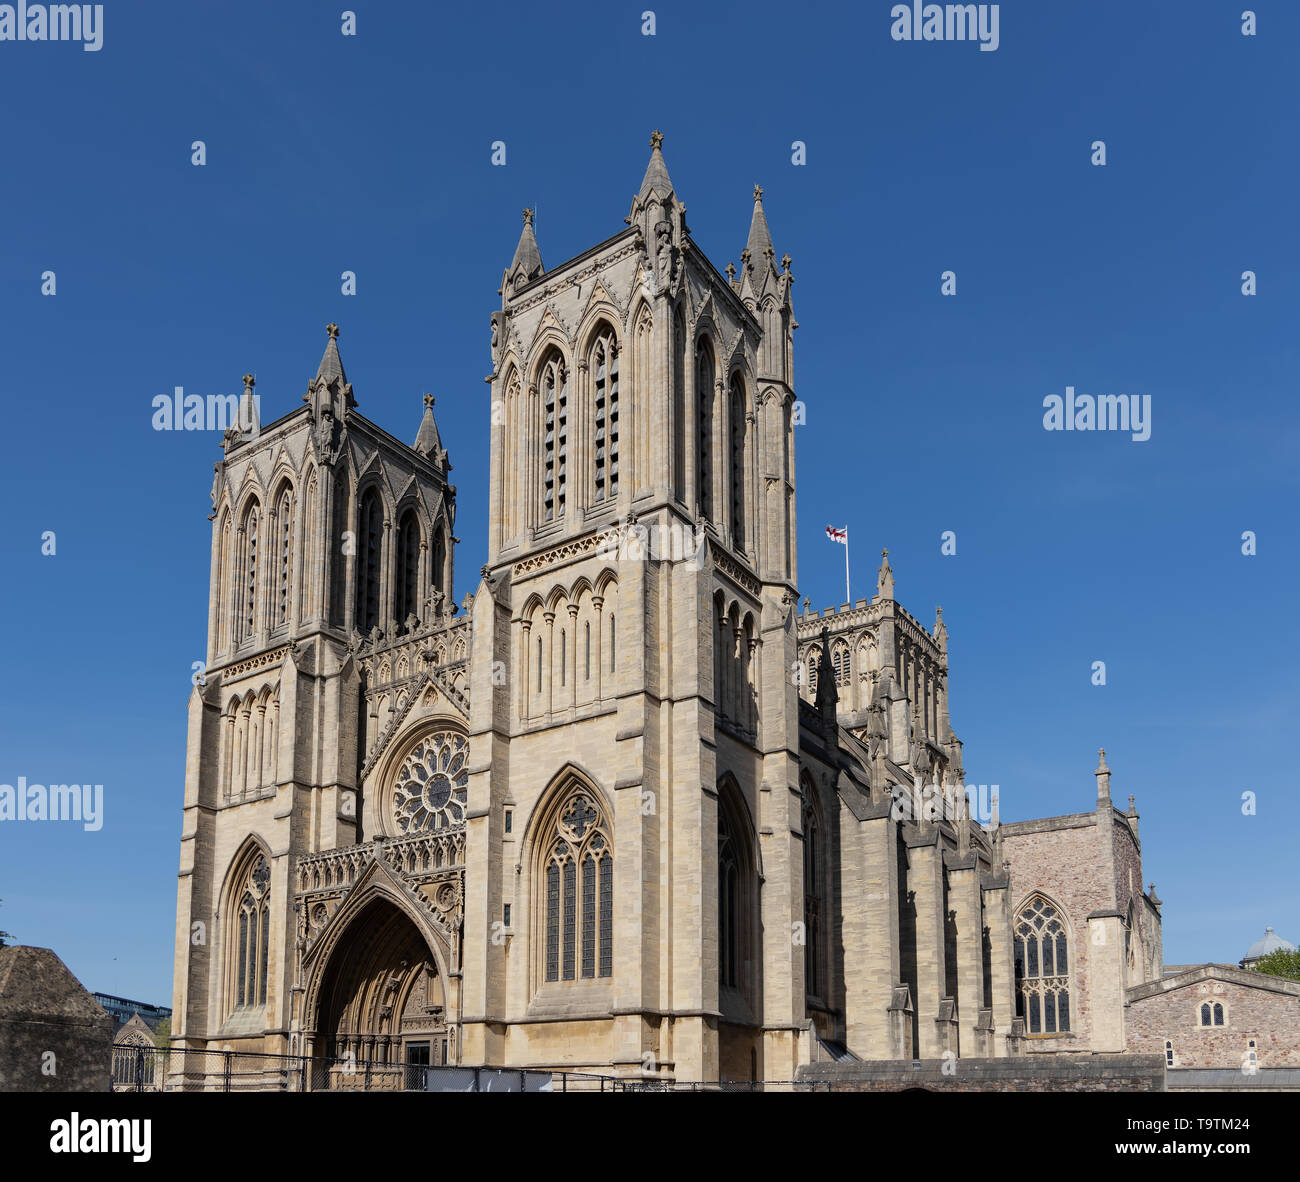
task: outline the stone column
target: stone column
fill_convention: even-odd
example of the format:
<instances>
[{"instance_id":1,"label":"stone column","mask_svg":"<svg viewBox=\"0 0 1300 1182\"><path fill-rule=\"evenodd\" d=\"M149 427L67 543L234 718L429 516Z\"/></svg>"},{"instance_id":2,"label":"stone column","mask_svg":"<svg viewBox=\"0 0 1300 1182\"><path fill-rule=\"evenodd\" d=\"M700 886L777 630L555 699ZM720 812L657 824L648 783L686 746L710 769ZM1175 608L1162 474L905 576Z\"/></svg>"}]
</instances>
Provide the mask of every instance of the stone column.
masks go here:
<instances>
[{"instance_id":1,"label":"stone column","mask_svg":"<svg viewBox=\"0 0 1300 1182\"><path fill-rule=\"evenodd\" d=\"M594 651L595 663L595 699L598 703L602 699L603 643L604 628L602 611L604 600L603 596L595 595L592 600L596 618Z\"/></svg>"},{"instance_id":2,"label":"stone column","mask_svg":"<svg viewBox=\"0 0 1300 1182\"><path fill-rule=\"evenodd\" d=\"M553 709L553 695L555 660L554 645L554 628L555 612L547 611L543 614L546 628L545 658L543 664L543 699L544 713L549 717Z\"/></svg>"},{"instance_id":3,"label":"stone column","mask_svg":"<svg viewBox=\"0 0 1300 1182\"><path fill-rule=\"evenodd\" d=\"M900 981L896 827L889 817L890 802L888 798L851 812L844 800L840 801L841 866L841 897L855 904L844 908L843 929L846 1044L852 1052L864 1059L889 1059L894 1057L889 1008L894 990Z\"/></svg>"},{"instance_id":4,"label":"stone column","mask_svg":"<svg viewBox=\"0 0 1300 1182\"><path fill-rule=\"evenodd\" d=\"M984 920L989 932L993 1036L993 1056L1001 1057L1018 1052L1018 1040L1012 1039L1012 1025L1016 1010L1015 1001L1014 967L1011 926L1010 877L1003 869L996 872L980 872L984 903Z\"/></svg>"},{"instance_id":5,"label":"stone column","mask_svg":"<svg viewBox=\"0 0 1300 1182\"><path fill-rule=\"evenodd\" d=\"M577 688L579 680L577 659L578 649L578 629L577 624L578 608L577 604L570 604L567 609L570 622L569 657L567 706L571 709L577 708Z\"/></svg>"},{"instance_id":6,"label":"stone column","mask_svg":"<svg viewBox=\"0 0 1300 1182\"><path fill-rule=\"evenodd\" d=\"M945 999L945 929L943 868L937 824L924 824L908 840L908 882L914 893L916 916L915 946L916 950L917 994L915 1001L918 1035L917 1057L924 1059L939 1058L948 1047L937 1026L940 1016L940 1003Z\"/></svg>"},{"instance_id":7,"label":"stone column","mask_svg":"<svg viewBox=\"0 0 1300 1182\"><path fill-rule=\"evenodd\" d=\"M1116 910L1104 910L1091 913L1087 919L1089 990L1092 1027L1091 1048L1094 1052L1121 1051L1125 1049L1124 1002L1125 998L1124 975L1125 965L1123 933L1124 914ZM1077 972L1071 964L1073 989L1070 1000L1072 1016L1078 1013Z\"/></svg>"},{"instance_id":8,"label":"stone column","mask_svg":"<svg viewBox=\"0 0 1300 1182\"><path fill-rule=\"evenodd\" d=\"M959 1054L964 1057L976 1057L985 1053L976 1031L984 996L981 899L977 857L974 853L959 854L949 851L943 856L948 873L950 909L955 913L957 956L957 1018L959 1029ZM967 824L966 818L960 817L958 823Z\"/></svg>"}]
</instances>

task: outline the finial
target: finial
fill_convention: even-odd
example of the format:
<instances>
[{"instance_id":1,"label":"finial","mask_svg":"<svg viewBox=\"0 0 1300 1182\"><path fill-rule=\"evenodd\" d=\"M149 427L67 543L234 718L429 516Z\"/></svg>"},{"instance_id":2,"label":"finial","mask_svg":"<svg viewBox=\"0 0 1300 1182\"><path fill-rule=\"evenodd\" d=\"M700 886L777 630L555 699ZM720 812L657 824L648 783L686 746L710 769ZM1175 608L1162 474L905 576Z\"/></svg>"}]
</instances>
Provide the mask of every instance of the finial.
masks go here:
<instances>
[{"instance_id":1,"label":"finial","mask_svg":"<svg viewBox=\"0 0 1300 1182\"><path fill-rule=\"evenodd\" d=\"M755 184L753 192L753 198L755 202L760 202L764 192L761 186Z\"/></svg>"},{"instance_id":2,"label":"finial","mask_svg":"<svg viewBox=\"0 0 1300 1182\"><path fill-rule=\"evenodd\" d=\"M1130 794L1128 798L1129 802L1129 815L1131 816L1135 814L1135 798L1134 794Z\"/></svg>"},{"instance_id":3,"label":"finial","mask_svg":"<svg viewBox=\"0 0 1300 1182\"><path fill-rule=\"evenodd\" d=\"M728 262L724 272L728 275L729 281L734 281L734 277L736 273L736 269L733 263Z\"/></svg>"},{"instance_id":4,"label":"finial","mask_svg":"<svg viewBox=\"0 0 1300 1182\"><path fill-rule=\"evenodd\" d=\"M812 605L809 597L805 596L802 602L805 614L807 614Z\"/></svg>"},{"instance_id":5,"label":"finial","mask_svg":"<svg viewBox=\"0 0 1300 1182\"><path fill-rule=\"evenodd\" d=\"M250 373L248 373L243 376L243 382L246 392L250 392L255 385L255 377Z\"/></svg>"},{"instance_id":6,"label":"finial","mask_svg":"<svg viewBox=\"0 0 1300 1182\"><path fill-rule=\"evenodd\" d=\"M653 149L657 149L661 148L664 138L662 132L657 129L651 132L650 141L650 145Z\"/></svg>"},{"instance_id":7,"label":"finial","mask_svg":"<svg viewBox=\"0 0 1300 1182\"><path fill-rule=\"evenodd\" d=\"M326 331L330 339L337 339L339 332L339 325L332 323L326 326Z\"/></svg>"},{"instance_id":8,"label":"finial","mask_svg":"<svg viewBox=\"0 0 1300 1182\"><path fill-rule=\"evenodd\" d=\"M882 549L882 563L878 570L877 589L877 600L894 600L894 584L892 568L889 563L887 549Z\"/></svg>"},{"instance_id":9,"label":"finial","mask_svg":"<svg viewBox=\"0 0 1300 1182\"><path fill-rule=\"evenodd\" d=\"M526 208L522 211L523 223L526 226L532 226L535 214L535 210L531 208Z\"/></svg>"},{"instance_id":10,"label":"finial","mask_svg":"<svg viewBox=\"0 0 1300 1182\"><path fill-rule=\"evenodd\" d=\"M1109 771L1105 758L1105 748L1099 748L1099 765L1096 770L1099 772Z\"/></svg>"},{"instance_id":11,"label":"finial","mask_svg":"<svg viewBox=\"0 0 1300 1182\"><path fill-rule=\"evenodd\" d=\"M434 404L434 396L426 392L423 396L423 404L426 409L431 409Z\"/></svg>"},{"instance_id":12,"label":"finial","mask_svg":"<svg viewBox=\"0 0 1300 1182\"><path fill-rule=\"evenodd\" d=\"M781 264L784 273L789 273L792 262L791 256L787 253L782 255Z\"/></svg>"}]
</instances>

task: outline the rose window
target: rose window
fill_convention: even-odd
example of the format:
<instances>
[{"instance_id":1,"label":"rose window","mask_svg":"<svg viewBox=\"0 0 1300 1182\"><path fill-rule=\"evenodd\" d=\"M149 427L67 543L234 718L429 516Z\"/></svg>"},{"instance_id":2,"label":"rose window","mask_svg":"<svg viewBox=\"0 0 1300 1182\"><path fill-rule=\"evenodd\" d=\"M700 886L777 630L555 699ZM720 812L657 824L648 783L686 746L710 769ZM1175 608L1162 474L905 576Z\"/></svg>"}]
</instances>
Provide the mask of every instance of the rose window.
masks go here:
<instances>
[{"instance_id":1,"label":"rose window","mask_svg":"<svg viewBox=\"0 0 1300 1182\"><path fill-rule=\"evenodd\" d=\"M464 822L468 780L467 764L468 744L464 736L450 732L437 732L420 741L403 762L393 795L393 813L398 833L404 835L432 829L441 829L459 825Z\"/></svg>"}]
</instances>

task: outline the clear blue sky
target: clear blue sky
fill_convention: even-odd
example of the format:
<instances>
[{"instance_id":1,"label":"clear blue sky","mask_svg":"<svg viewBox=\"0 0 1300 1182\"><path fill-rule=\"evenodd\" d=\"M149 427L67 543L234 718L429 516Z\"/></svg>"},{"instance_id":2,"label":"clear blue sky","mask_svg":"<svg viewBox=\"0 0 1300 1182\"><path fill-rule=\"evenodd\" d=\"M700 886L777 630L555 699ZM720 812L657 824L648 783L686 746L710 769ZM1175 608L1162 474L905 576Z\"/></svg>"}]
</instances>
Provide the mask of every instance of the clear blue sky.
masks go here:
<instances>
[{"instance_id":1,"label":"clear blue sky","mask_svg":"<svg viewBox=\"0 0 1300 1182\"><path fill-rule=\"evenodd\" d=\"M340 35L339 3L110 3L98 54L73 45L0 42L0 105L5 113L0 300L5 436L0 462L0 605L9 628L0 683L0 782L103 782L107 801L102 831L50 823L0 826L0 925L20 942L53 947L90 988L169 1004L190 664L204 655L214 434L154 432L151 401L160 392L234 393L252 369L267 419L298 406L333 320L363 414L410 440L430 390L459 488L457 598L470 591L486 552L489 319L528 204L550 266L621 230L656 127L696 239L721 268L744 247L754 184L760 182L777 251L794 257L797 388L809 418L798 434L800 591L820 607L843 599L843 551L822 535L827 522L851 527L854 598L871 594L879 549L889 546L901 602L928 627L940 602L951 633L951 705L971 782L1000 784L1006 820L1092 809L1097 747L1107 747L1116 798L1138 796L1147 876L1164 900L1166 961L1237 960L1268 923L1300 942L1295 870L1297 670L1297 116L1295 70L1300 4L1259 0L1259 36L1240 36L1241 0L1002 2L999 47L891 41L889 3L600 3L465 5L356 3L358 36ZM1065 389L1151 395L1153 436L1044 432L1042 400ZM940 296L940 272L957 272L958 296ZM641 36L641 11L654 5L658 35ZM1244 269L1258 272L1258 296L1239 293ZM1089 164L1093 140L1107 142L1107 167ZM941 531L957 532L957 556L940 555ZM357 272L357 295L340 295L341 271ZM208 165L190 165L193 140L206 141ZM492 141L506 141L507 166L490 165ZM1258 555L1240 554L1245 529L1258 532ZM44 270L57 272L57 296L40 295ZM806 141L807 166L791 165L792 141ZM57 555L41 556L42 531L56 531ZM1244 790L1258 793L1258 815L1241 815ZM1107 685L1090 684L1094 660L1107 662Z\"/></svg>"}]
</instances>

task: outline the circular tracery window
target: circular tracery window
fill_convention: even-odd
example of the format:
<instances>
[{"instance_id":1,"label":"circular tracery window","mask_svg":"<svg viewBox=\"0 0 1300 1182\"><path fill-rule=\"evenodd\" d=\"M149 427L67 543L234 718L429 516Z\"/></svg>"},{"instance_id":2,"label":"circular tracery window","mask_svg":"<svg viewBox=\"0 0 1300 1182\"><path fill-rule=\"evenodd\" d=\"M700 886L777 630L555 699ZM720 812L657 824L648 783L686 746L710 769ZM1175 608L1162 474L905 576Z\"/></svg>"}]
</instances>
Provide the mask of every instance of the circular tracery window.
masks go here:
<instances>
[{"instance_id":1,"label":"circular tracery window","mask_svg":"<svg viewBox=\"0 0 1300 1182\"><path fill-rule=\"evenodd\" d=\"M394 789L393 814L398 833L403 835L458 825L464 822L468 780L467 764L468 746L465 736L450 732L437 732L422 739L404 760Z\"/></svg>"}]
</instances>

